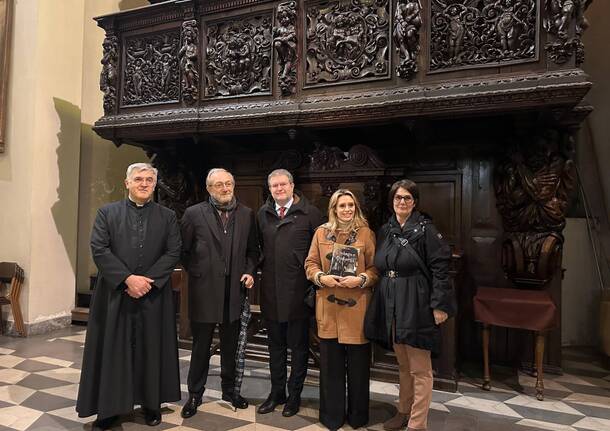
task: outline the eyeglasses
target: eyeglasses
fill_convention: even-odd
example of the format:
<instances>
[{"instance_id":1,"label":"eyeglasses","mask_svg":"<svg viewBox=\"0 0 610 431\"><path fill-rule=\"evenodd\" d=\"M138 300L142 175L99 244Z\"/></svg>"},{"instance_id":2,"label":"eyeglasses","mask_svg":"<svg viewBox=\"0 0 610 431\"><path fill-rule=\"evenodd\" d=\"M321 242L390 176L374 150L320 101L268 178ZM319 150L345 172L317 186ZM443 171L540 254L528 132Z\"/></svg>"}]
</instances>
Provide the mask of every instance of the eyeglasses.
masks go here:
<instances>
[{"instance_id":1,"label":"eyeglasses","mask_svg":"<svg viewBox=\"0 0 610 431\"><path fill-rule=\"evenodd\" d=\"M402 201L406 202L404 203L409 203L413 201L414 200L412 196L410 195L404 195L406 196L398 195L396 194L394 197L394 202L398 203Z\"/></svg>"},{"instance_id":2,"label":"eyeglasses","mask_svg":"<svg viewBox=\"0 0 610 431\"><path fill-rule=\"evenodd\" d=\"M228 188L232 188L234 184L232 181L228 181L224 182L217 182L213 184L212 185L213 188L217 189L221 189L224 187Z\"/></svg>"}]
</instances>

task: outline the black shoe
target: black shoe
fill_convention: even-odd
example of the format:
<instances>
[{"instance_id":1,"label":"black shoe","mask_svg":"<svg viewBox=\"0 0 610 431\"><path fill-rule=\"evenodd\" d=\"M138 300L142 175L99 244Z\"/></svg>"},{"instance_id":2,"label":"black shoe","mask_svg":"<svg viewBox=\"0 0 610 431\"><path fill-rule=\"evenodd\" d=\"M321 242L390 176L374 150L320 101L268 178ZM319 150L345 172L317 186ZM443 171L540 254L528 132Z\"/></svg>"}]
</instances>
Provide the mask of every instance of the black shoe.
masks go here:
<instances>
[{"instance_id":1,"label":"black shoe","mask_svg":"<svg viewBox=\"0 0 610 431\"><path fill-rule=\"evenodd\" d=\"M258 407L257 412L260 414L266 414L274 411L277 406L281 405L286 403L286 398L281 398L277 397L273 394L270 394L264 402Z\"/></svg>"},{"instance_id":2,"label":"black shoe","mask_svg":"<svg viewBox=\"0 0 610 431\"><path fill-rule=\"evenodd\" d=\"M285 417L290 417L295 415L298 413L300 406L300 397L296 396L295 397L291 396L287 400L286 404L283 409L282 414Z\"/></svg>"},{"instance_id":3,"label":"black shoe","mask_svg":"<svg viewBox=\"0 0 610 431\"><path fill-rule=\"evenodd\" d=\"M117 414L114 416L109 417L102 419L96 419L93 424L93 427L98 429L105 430L111 428L114 423L118 418Z\"/></svg>"},{"instance_id":4,"label":"black shoe","mask_svg":"<svg viewBox=\"0 0 610 431\"><path fill-rule=\"evenodd\" d=\"M236 409L247 409L249 405L248 401L240 395L239 394L235 394L223 393L222 396L222 400L232 403L230 404Z\"/></svg>"},{"instance_id":5,"label":"black shoe","mask_svg":"<svg viewBox=\"0 0 610 431\"><path fill-rule=\"evenodd\" d=\"M181 411L181 416L184 418L189 418L197 413L197 407L202 404L202 398L193 395L189 395L189 397L187 401L183 407Z\"/></svg>"},{"instance_id":6,"label":"black shoe","mask_svg":"<svg viewBox=\"0 0 610 431\"><path fill-rule=\"evenodd\" d=\"M161 422L161 415L160 410L153 410L144 408L144 415L146 424L150 426L156 426L160 424Z\"/></svg>"}]
</instances>

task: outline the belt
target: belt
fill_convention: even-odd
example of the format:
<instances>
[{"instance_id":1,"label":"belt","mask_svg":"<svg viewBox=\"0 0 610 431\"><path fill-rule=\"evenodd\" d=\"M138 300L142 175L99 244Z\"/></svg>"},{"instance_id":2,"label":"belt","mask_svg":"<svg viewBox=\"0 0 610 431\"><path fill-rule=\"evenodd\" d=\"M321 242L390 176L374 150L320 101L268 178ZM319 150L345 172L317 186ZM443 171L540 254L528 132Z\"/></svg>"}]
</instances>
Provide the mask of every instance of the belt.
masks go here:
<instances>
[{"instance_id":1,"label":"belt","mask_svg":"<svg viewBox=\"0 0 610 431\"><path fill-rule=\"evenodd\" d=\"M337 297L333 294L332 294L327 297L327 300L330 302L336 303L339 305L345 305L349 307L353 307L358 303L353 298L343 299Z\"/></svg>"},{"instance_id":2,"label":"belt","mask_svg":"<svg viewBox=\"0 0 610 431\"><path fill-rule=\"evenodd\" d=\"M399 271L392 270L388 270L383 273L383 276L390 278L399 278L400 276L398 272Z\"/></svg>"}]
</instances>

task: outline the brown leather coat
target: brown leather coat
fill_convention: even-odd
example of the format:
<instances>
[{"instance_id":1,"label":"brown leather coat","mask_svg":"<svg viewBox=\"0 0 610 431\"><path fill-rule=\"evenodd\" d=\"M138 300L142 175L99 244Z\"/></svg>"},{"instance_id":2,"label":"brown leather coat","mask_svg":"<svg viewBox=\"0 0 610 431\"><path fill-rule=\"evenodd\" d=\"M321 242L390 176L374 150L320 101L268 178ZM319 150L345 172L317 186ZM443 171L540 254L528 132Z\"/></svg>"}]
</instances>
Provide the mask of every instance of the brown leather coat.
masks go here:
<instances>
[{"instance_id":1,"label":"brown leather coat","mask_svg":"<svg viewBox=\"0 0 610 431\"><path fill-rule=\"evenodd\" d=\"M348 344L365 344L369 341L364 336L363 324L365 313L370 301L372 289L378 278L378 273L373 264L375 252L375 235L368 227L363 227L358 230L355 243L350 244L360 250L357 266L357 274L364 274L369 278L363 288L322 288L317 291L316 302L316 319L319 338L330 339L337 338L339 343ZM321 226L316 231L305 264L306 275L309 280L315 282L316 274L321 271L325 273L329 271L331 261L326 257L332 252L334 243L329 237L329 230ZM352 298L357 302L355 306L340 305L335 302L330 302L327 297L332 294L338 298L346 300ZM336 243L345 244L348 233L338 233Z\"/></svg>"}]
</instances>

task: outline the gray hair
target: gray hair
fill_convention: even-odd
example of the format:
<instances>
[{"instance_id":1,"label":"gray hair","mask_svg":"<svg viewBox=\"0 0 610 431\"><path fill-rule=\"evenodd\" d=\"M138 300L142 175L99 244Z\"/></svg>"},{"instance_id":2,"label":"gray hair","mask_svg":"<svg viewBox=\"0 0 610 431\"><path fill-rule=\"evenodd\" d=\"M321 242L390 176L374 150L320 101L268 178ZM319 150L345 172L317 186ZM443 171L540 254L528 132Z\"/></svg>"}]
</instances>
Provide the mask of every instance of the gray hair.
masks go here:
<instances>
[{"instance_id":1,"label":"gray hair","mask_svg":"<svg viewBox=\"0 0 610 431\"><path fill-rule=\"evenodd\" d=\"M129 165L126 172L126 179L129 180L134 172L146 171L150 171L154 173L155 179L156 181L158 173L158 170L150 164L148 163L135 163L130 165Z\"/></svg>"},{"instance_id":2,"label":"gray hair","mask_svg":"<svg viewBox=\"0 0 610 431\"><path fill-rule=\"evenodd\" d=\"M294 180L292 175L288 170L284 169L274 169L268 176L267 181L269 185L269 183L272 177L277 176L286 176L289 180L290 183L293 184Z\"/></svg>"},{"instance_id":3,"label":"gray hair","mask_svg":"<svg viewBox=\"0 0 610 431\"><path fill-rule=\"evenodd\" d=\"M213 175L220 172L224 172L230 175L233 182L234 183L236 182L235 181L234 177L231 172L223 168L213 168L208 171L208 173L206 177L206 186L210 186L212 185L210 180Z\"/></svg>"}]
</instances>

